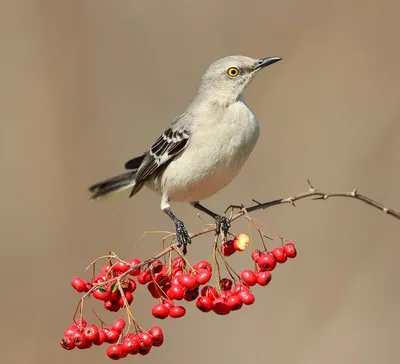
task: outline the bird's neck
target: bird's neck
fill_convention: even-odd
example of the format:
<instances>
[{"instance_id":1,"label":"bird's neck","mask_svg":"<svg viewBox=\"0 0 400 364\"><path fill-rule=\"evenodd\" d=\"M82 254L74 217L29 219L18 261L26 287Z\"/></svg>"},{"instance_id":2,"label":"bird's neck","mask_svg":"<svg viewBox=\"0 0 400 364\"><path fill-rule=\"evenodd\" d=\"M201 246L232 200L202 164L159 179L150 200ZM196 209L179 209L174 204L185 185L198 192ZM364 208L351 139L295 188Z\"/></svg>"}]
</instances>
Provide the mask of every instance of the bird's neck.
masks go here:
<instances>
[{"instance_id":1,"label":"bird's neck","mask_svg":"<svg viewBox=\"0 0 400 364\"><path fill-rule=\"evenodd\" d=\"M211 104L218 105L226 107L236 102L240 101L244 102L244 98L243 93L237 94L232 93L222 92L218 90L202 90L200 89L197 94L195 100L194 98L194 103L200 102L206 104Z\"/></svg>"}]
</instances>

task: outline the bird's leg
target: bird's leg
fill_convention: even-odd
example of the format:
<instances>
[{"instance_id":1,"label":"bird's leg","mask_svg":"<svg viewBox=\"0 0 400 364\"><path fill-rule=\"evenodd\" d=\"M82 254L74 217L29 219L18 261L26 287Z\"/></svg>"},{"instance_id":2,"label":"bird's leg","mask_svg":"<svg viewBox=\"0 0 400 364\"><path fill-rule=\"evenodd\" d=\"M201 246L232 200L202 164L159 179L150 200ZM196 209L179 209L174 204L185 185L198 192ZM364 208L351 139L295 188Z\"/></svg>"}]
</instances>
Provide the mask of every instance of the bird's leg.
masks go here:
<instances>
[{"instance_id":1,"label":"bird's leg","mask_svg":"<svg viewBox=\"0 0 400 364\"><path fill-rule=\"evenodd\" d=\"M216 226L216 234L219 235L221 230L225 237L226 236L228 232L231 225L229 218L225 217L226 216L221 216L213 212L202 205L198 202L194 202L193 204L192 202L192 206L201 211L205 213L211 217L214 218Z\"/></svg>"},{"instance_id":2,"label":"bird's leg","mask_svg":"<svg viewBox=\"0 0 400 364\"><path fill-rule=\"evenodd\" d=\"M191 242L190 236L185 227L182 221L177 218L173 213L169 207L163 209L163 210L173 221L175 225L176 231L176 239L178 244L177 245L178 247L182 247L182 252L185 256L186 255L187 251L187 244L190 244Z\"/></svg>"}]
</instances>

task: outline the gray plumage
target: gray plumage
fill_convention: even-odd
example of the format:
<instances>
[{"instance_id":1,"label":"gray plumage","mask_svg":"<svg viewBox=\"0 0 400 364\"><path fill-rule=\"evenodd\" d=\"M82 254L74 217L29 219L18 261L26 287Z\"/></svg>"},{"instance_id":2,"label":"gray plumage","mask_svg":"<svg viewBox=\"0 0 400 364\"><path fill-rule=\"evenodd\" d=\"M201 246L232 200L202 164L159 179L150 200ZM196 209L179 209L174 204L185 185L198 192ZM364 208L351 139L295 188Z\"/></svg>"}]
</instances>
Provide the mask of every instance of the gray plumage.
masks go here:
<instances>
[{"instance_id":1,"label":"gray plumage","mask_svg":"<svg viewBox=\"0 0 400 364\"><path fill-rule=\"evenodd\" d=\"M133 197L144 185L161 195L161 207L174 221L177 228L177 240L184 244L190 241L182 223L170 212L170 201L187 202L199 208L198 201L208 198L226 186L235 178L252 151L259 137L259 125L253 113L244 101L243 94L246 87L261 69L280 60L278 57L255 59L243 56L230 56L216 61L210 65L204 74L196 95L186 110L173 121L170 126L155 142L144 155L128 161L124 167L132 170L89 187L94 199L125 190L130 188ZM201 206L201 209L216 218L220 217ZM184 232L179 234L177 222L181 224Z\"/></svg>"}]
</instances>

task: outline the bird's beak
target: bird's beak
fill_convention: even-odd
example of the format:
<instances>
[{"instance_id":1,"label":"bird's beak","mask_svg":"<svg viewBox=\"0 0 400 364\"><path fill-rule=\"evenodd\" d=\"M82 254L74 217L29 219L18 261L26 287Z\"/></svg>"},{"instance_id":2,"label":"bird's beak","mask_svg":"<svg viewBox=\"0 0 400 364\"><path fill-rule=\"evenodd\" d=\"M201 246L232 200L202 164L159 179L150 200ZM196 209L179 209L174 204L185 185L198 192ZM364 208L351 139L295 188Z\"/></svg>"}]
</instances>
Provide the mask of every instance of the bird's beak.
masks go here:
<instances>
[{"instance_id":1,"label":"bird's beak","mask_svg":"<svg viewBox=\"0 0 400 364\"><path fill-rule=\"evenodd\" d=\"M267 58L262 58L258 59L255 65L254 69L257 70L258 70L273 64L281 60L281 58L279 57L265 57Z\"/></svg>"}]
</instances>

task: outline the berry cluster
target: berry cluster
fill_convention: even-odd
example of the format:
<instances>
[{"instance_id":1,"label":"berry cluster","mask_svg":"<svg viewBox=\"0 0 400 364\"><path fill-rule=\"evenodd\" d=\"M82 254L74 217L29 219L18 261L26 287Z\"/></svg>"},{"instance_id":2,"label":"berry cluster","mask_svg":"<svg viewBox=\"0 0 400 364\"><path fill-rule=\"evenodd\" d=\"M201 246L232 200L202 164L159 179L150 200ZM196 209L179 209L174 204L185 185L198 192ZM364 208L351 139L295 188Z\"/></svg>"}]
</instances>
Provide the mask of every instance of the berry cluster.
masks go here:
<instances>
[{"instance_id":1,"label":"berry cluster","mask_svg":"<svg viewBox=\"0 0 400 364\"><path fill-rule=\"evenodd\" d=\"M107 354L111 359L116 360L126 357L129 354L134 355L136 354L147 355L153 346L158 347L162 345L164 341L164 336L161 328L157 326L152 327L149 331L138 328L136 333L130 333L122 334L127 322L122 319L116 319L111 327L104 327L101 329L95 325L88 325L85 319L77 319L74 324L68 326L61 341L61 346L67 350L71 350L76 347L80 349L87 349L94 345L99 346L105 343L109 343L107 350ZM116 342L122 342L119 344Z\"/></svg>"},{"instance_id":2,"label":"berry cluster","mask_svg":"<svg viewBox=\"0 0 400 364\"><path fill-rule=\"evenodd\" d=\"M155 257L143 262L136 258L126 262L114 255L108 256L108 263L102 266L89 282L77 276L70 283L75 290L84 294L78 308L83 312L83 301L89 296L103 302L105 310L116 312L124 308L128 316L128 327L123 319L118 319L109 327L96 315L101 321L101 328L95 325L88 325L82 317L72 325L68 326L61 341L61 346L68 350L75 348L84 349L108 343L107 354L110 358L115 360L123 358L130 354L148 355L152 346L161 346L164 340L163 332L157 325L147 331L138 325L133 316L130 307L138 284L146 287L151 296L159 301L151 308L152 315L157 319L180 318L186 314L186 309L180 302L193 302L201 312L213 312L219 315L226 315L241 308L245 305L252 305L256 300L251 288L256 285L267 286L272 278L271 271L279 264L285 263L287 259L296 257L297 253L294 245L291 241L270 251L252 250L251 257L254 263L252 269L244 269L238 275L228 263L227 258L236 252L244 252L248 247L250 238L245 234L239 234L232 240L226 242L218 249L214 244L213 266L210 262L202 260L193 265L174 247L167 248ZM221 277L220 272L221 259L230 277ZM214 286L209 283L214 274L218 283ZM179 255L173 259L173 250ZM135 328L135 332L130 332L131 325ZM169 259L165 258L169 253Z\"/></svg>"},{"instance_id":3,"label":"berry cluster","mask_svg":"<svg viewBox=\"0 0 400 364\"><path fill-rule=\"evenodd\" d=\"M241 308L243 304L250 305L254 302L254 297L244 279L237 282L232 290L234 280L226 278L220 279L217 288L207 284L212 276L212 267L210 263L206 261L200 261L194 265L185 273L181 258L175 258L173 262L174 269L172 275L164 277L162 281L157 285L153 280L148 285L148 289L154 298L160 298L161 302L155 305L152 309L153 316L159 319L164 319L168 317L177 318L184 316L186 312L185 308L176 304L176 302L184 300L188 302L196 301L196 307L203 312L208 312L212 311L217 314L224 315ZM166 269L164 265L162 269Z\"/></svg>"},{"instance_id":4,"label":"berry cluster","mask_svg":"<svg viewBox=\"0 0 400 364\"><path fill-rule=\"evenodd\" d=\"M79 292L89 292L95 284L101 284L105 282L109 282L96 289L91 292L92 296L97 299L104 302L104 308L109 311L116 312L125 306L126 303L131 304L133 300L133 293L136 289L136 283L134 279L127 277L123 277L119 284L112 280L129 271L132 265L136 265L141 263L140 259L134 258L128 263L119 261L113 265L109 264L103 265L100 270L100 274L92 279L90 283L79 277L72 278L71 285ZM137 276L140 272L140 268L130 271L130 276Z\"/></svg>"}]
</instances>

